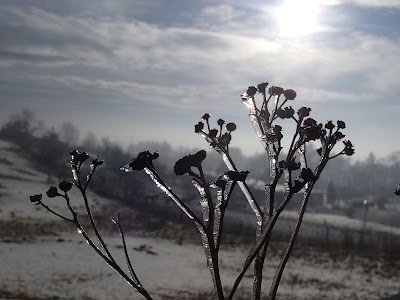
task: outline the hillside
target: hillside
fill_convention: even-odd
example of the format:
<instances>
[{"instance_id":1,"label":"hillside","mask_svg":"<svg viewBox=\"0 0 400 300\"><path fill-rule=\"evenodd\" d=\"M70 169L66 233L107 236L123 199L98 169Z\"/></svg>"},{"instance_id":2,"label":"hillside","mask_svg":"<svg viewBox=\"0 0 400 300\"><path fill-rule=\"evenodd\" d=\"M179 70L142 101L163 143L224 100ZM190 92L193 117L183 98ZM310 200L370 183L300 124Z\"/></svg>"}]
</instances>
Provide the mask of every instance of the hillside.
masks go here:
<instances>
[{"instance_id":1,"label":"hillside","mask_svg":"<svg viewBox=\"0 0 400 300\"><path fill-rule=\"evenodd\" d=\"M10 143L0 142L0 299L120 299L141 299L140 295L134 291L99 258L70 224L30 203L29 195L45 192L53 182L48 182L48 176L32 169L20 150ZM100 226L113 253L124 265L120 238L113 225L108 220L120 211L129 228L127 241L133 263L142 282L155 299L212 299L208 293L212 285L202 247L198 243L198 238L180 240L184 228L169 224L157 234L150 234L143 229L149 224L148 216L91 193L89 197L96 217L101 221ZM279 291L279 299L379 299L399 292L400 261L379 258L371 259L337 251L325 252L300 247L289 261ZM220 255L223 285L230 288L246 256L246 245L223 245ZM362 223L349 219L339 219L335 216L310 215L306 218L310 223L325 224L352 224L357 231ZM266 262L265 283L269 282L273 275L271 269L279 263L279 247L273 247ZM389 231L394 237L399 234L398 229L369 223L367 229L376 231L375 236ZM44 200L60 213L68 214L66 207L58 198ZM72 192L71 197L75 208L83 209L78 192ZM251 290L241 288L238 299L246 299ZM249 272L242 287L251 287L252 278ZM162 236L175 237L167 239Z\"/></svg>"}]
</instances>

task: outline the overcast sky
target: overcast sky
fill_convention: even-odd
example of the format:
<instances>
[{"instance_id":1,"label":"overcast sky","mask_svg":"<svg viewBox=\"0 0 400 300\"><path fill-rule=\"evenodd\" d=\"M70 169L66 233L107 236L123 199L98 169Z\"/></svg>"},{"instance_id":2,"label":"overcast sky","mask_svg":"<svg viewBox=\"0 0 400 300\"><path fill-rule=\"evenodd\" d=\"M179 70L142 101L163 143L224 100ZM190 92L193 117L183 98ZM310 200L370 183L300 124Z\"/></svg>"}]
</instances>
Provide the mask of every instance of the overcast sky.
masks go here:
<instances>
[{"instance_id":1,"label":"overcast sky","mask_svg":"<svg viewBox=\"0 0 400 300\"><path fill-rule=\"evenodd\" d=\"M4 122L10 114L19 112L24 108L30 109L50 126L57 126L66 121L74 123L84 137L87 131L126 144L146 140L166 141L176 146L207 148L206 144L194 131L194 125L205 112L210 113L215 121L219 118L236 122L238 129L233 136L233 146L241 147L248 154L262 151L247 116L247 109L241 104L240 96L248 87L264 81L297 91L298 97L292 103L293 107L311 106L313 118L321 121L342 119L348 124L345 132L356 148L355 159L363 159L372 151L379 157L400 150L399 134L400 110L400 0L263 1L169 0L106 0L32 1L0 0L0 121Z\"/></svg>"}]
</instances>

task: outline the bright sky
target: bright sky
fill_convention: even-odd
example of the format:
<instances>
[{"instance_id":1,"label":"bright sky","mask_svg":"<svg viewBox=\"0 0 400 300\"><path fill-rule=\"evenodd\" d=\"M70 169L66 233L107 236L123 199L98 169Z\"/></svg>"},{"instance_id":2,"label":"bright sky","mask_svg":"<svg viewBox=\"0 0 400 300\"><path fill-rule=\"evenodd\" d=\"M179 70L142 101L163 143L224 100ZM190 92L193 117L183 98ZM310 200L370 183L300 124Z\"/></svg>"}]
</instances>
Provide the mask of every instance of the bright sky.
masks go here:
<instances>
[{"instance_id":1,"label":"bright sky","mask_svg":"<svg viewBox=\"0 0 400 300\"><path fill-rule=\"evenodd\" d=\"M203 0L199 1L175 0L75 0L65 1L43 0L1 0L0 5L0 121L4 122L10 114L29 108L49 125L56 127L68 120L80 129L83 138L88 131L124 144L146 140L166 141L176 146L206 148L206 144L194 131L194 125L206 111L216 120L220 117L238 124L238 130L234 132L232 146L240 147L248 154L262 151L247 116L247 109L241 104L240 96L248 87L264 81L287 88L295 89L298 95L292 107L311 106L313 118L321 122L340 119L348 124L345 132L356 148L355 159L363 159L372 151L379 157L400 150L399 131L400 99L400 6L399 0L298 0L276 1Z\"/></svg>"}]
</instances>

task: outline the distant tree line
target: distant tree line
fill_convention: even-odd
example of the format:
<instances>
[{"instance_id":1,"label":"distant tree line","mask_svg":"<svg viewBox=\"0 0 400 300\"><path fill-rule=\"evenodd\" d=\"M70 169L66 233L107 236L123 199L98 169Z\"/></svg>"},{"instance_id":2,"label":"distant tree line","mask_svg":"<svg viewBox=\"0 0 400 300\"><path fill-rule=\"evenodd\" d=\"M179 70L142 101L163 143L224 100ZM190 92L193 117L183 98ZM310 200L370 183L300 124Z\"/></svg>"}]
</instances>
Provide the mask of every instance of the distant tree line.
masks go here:
<instances>
[{"instance_id":1,"label":"distant tree line","mask_svg":"<svg viewBox=\"0 0 400 300\"><path fill-rule=\"evenodd\" d=\"M78 149L89 152L93 156L97 155L106 162L99 170L91 188L103 196L116 199L135 206L144 206L149 205L148 198L155 194L160 195L155 187L150 183L148 179L135 173L123 174L120 168L140 151L150 150L159 152L161 156L156 162L158 169L162 175L170 180L170 184L179 190L180 186L186 198L197 197L195 190L187 190L187 184L182 179L172 175L174 163L181 157L191 152L196 152L200 149L175 149L166 142L156 142L138 143L132 144L126 149L108 138L98 139L94 133L89 133L81 140L79 130L70 122L64 123L58 128L49 128L29 110L24 110L18 114L13 115L0 127L0 139L12 142L19 146L30 160L33 166L47 173L50 178L55 176L58 180L71 178L71 174L67 173L70 156L69 150ZM328 165L323 177L319 180L317 188L327 191L328 200L334 201L338 199L346 200L356 198L374 197L383 204L395 199L393 192L393 187L397 186L400 175L400 150L383 159L377 159L372 153L365 160L350 162L348 158L337 157L335 164ZM262 180L267 178L268 168L264 165L260 165L260 161L268 161L264 153L257 153L251 156L244 155L240 149L231 148L231 154L238 163L239 167L247 168L250 172L248 177ZM210 176L216 177L226 171L226 167L214 151L209 151L203 166ZM319 156L315 150L315 161Z\"/></svg>"}]
</instances>

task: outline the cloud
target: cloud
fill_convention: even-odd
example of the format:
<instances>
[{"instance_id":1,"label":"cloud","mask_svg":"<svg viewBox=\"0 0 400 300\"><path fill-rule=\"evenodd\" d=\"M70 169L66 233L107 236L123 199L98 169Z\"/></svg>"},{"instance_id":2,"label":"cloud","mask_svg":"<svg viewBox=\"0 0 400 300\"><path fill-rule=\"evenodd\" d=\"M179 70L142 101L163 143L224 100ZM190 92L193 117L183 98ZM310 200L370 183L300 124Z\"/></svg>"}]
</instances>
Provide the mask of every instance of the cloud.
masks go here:
<instances>
[{"instance_id":1,"label":"cloud","mask_svg":"<svg viewBox=\"0 0 400 300\"><path fill-rule=\"evenodd\" d=\"M236 14L234 9L231 5L222 4L218 5L205 7L202 11L202 12L206 17L210 17L224 22L232 20L237 14Z\"/></svg>"},{"instance_id":2,"label":"cloud","mask_svg":"<svg viewBox=\"0 0 400 300\"><path fill-rule=\"evenodd\" d=\"M264 28L252 27L252 23L235 23L234 16L238 14L234 7L223 4L204 8L201 14L210 18L210 28L192 26L186 27L163 27L134 19L112 19L59 15L36 8L5 7L0 12L3 42L0 46L0 64L7 69L8 80L25 82L27 87L34 85L68 91L71 97L83 92L104 98L98 101L135 100L183 110L193 109L210 105L219 110L226 109L227 99L235 99L249 85L270 79L271 84L286 84L303 92L307 101L329 101L336 98L342 101L372 101L375 93L400 93L397 81L399 73L396 63L400 49L400 41L358 32L351 32L347 35L339 36L333 34L329 40L282 40L275 36L267 36ZM218 13L220 17L231 22L213 23ZM241 31L232 31L233 26L244 27Z\"/></svg>"},{"instance_id":3,"label":"cloud","mask_svg":"<svg viewBox=\"0 0 400 300\"><path fill-rule=\"evenodd\" d=\"M399 65L400 41L397 35L387 36L387 25L395 21L394 16L379 32L353 26L359 19L349 21L352 12L357 11L358 17L376 26L385 15L377 19L364 15L367 1L348 10L346 5L332 7L330 18L323 26L336 29L320 31L312 35L286 39L281 37L273 25L272 10L257 8L251 9L226 2L198 1L195 8L186 2L172 1L168 10L160 1L150 1L135 10L131 9L129 1L118 2L120 6L103 0L91 11L92 2L46 2L47 6L22 5L23 2L7 1L8 5L0 5L0 67L0 91L2 95L3 115L8 108L14 112L18 102L25 107L38 108L43 115L53 118L73 118L83 128L99 127L102 133L126 139L126 131L117 132L120 125L138 129L131 134L144 138L149 134L141 124L151 122L146 127L154 138L163 139L169 133L180 132L181 124L188 124L188 137L176 134L174 139L191 143L192 125L206 110L214 115L240 122L247 122L239 96L249 86L264 81L296 90L299 96L293 103L294 108L304 105L312 107L314 116L321 121L339 115L353 131L363 148L356 153L372 151L368 141L362 142L366 131L373 127L374 140L381 140L380 132L385 131L385 138L395 134L399 108L397 99L400 89L397 82L400 75ZM74 112L67 114L55 115L70 110ZM388 6L387 0L378 2ZM247 133L242 134L247 144ZM350 1L339 1L344 4Z\"/></svg>"},{"instance_id":4,"label":"cloud","mask_svg":"<svg viewBox=\"0 0 400 300\"><path fill-rule=\"evenodd\" d=\"M400 2L397 0L335 0L330 4L355 4L360 6L371 7L392 8L400 8Z\"/></svg>"}]
</instances>

